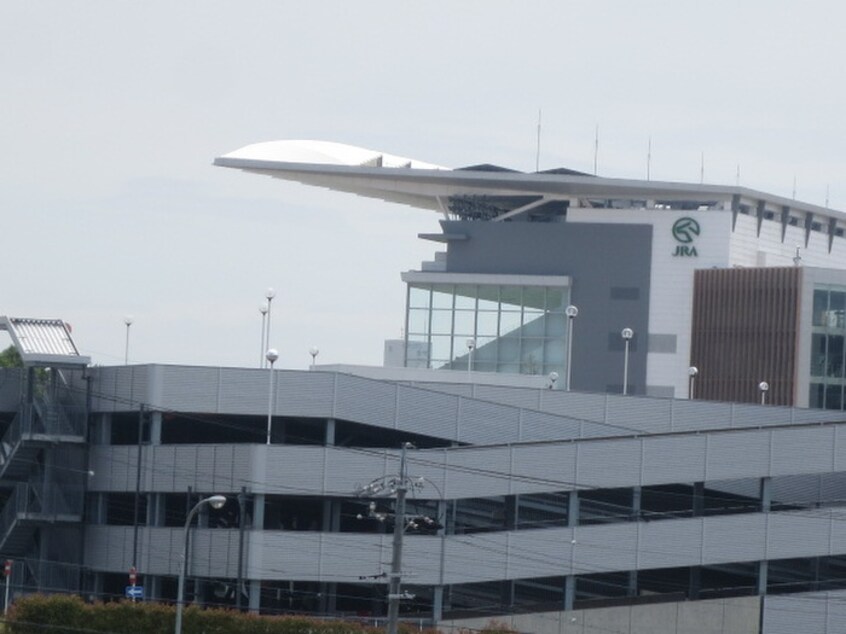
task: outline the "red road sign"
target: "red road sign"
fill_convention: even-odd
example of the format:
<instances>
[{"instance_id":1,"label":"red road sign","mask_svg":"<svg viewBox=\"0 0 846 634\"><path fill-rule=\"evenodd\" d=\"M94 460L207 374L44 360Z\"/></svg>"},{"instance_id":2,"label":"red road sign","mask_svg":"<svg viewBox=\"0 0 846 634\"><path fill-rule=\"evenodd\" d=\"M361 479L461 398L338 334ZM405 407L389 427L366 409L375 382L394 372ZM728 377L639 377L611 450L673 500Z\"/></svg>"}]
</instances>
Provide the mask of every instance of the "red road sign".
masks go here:
<instances>
[{"instance_id":1,"label":"red road sign","mask_svg":"<svg viewBox=\"0 0 846 634\"><path fill-rule=\"evenodd\" d=\"M137 577L137 571L135 567L134 566L129 569L129 582L131 586L135 586L136 585Z\"/></svg>"},{"instance_id":2,"label":"red road sign","mask_svg":"<svg viewBox=\"0 0 846 634\"><path fill-rule=\"evenodd\" d=\"M4 576L6 577L10 577L12 573L12 567L13 561L11 560L5 560L4 565Z\"/></svg>"}]
</instances>

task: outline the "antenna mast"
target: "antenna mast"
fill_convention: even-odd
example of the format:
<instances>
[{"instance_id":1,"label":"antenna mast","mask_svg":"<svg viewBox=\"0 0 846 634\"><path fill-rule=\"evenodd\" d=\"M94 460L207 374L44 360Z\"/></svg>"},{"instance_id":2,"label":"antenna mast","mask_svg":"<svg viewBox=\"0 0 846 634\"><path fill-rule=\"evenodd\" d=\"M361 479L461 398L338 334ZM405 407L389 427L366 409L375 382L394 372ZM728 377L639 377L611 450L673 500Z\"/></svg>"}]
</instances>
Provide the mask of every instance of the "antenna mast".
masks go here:
<instances>
[{"instance_id":1,"label":"antenna mast","mask_svg":"<svg viewBox=\"0 0 846 634\"><path fill-rule=\"evenodd\" d=\"M597 175L598 159L599 137L599 128L598 123L595 128L594 166L594 175Z\"/></svg>"},{"instance_id":2,"label":"antenna mast","mask_svg":"<svg viewBox=\"0 0 846 634\"><path fill-rule=\"evenodd\" d=\"M539 170L539 160L541 140L541 121L542 111L539 107L538 114L537 133L536 156L536 162L535 171L538 172Z\"/></svg>"}]
</instances>

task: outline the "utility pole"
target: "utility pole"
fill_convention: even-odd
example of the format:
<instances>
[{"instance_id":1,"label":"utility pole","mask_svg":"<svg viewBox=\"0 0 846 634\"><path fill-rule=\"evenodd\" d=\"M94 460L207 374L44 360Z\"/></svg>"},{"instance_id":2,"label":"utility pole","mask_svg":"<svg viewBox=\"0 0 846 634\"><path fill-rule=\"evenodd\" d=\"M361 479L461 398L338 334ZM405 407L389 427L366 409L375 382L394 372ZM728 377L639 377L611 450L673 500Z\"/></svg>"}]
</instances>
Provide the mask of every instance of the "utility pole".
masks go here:
<instances>
[{"instance_id":1,"label":"utility pole","mask_svg":"<svg viewBox=\"0 0 846 634\"><path fill-rule=\"evenodd\" d=\"M391 569L389 580L388 605L388 615L387 634L398 634L399 604L401 597L401 578L403 538L405 527L405 502L407 490L406 453L411 444L405 441L402 445L400 464L399 480L396 487L396 502Z\"/></svg>"}]
</instances>

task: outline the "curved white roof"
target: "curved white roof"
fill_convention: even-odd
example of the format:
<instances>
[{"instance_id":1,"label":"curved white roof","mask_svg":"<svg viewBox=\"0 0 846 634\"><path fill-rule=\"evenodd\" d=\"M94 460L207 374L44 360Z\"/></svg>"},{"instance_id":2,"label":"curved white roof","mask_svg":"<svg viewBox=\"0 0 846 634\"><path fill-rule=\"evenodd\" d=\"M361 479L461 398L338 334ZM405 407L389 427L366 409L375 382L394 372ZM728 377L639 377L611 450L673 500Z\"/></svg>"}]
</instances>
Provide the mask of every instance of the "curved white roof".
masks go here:
<instances>
[{"instance_id":1,"label":"curved white roof","mask_svg":"<svg viewBox=\"0 0 846 634\"><path fill-rule=\"evenodd\" d=\"M280 140L249 145L222 156L226 159L235 159L323 165L386 167L421 169L449 169L436 165L386 153L335 142L311 140Z\"/></svg>"}]
</instances>

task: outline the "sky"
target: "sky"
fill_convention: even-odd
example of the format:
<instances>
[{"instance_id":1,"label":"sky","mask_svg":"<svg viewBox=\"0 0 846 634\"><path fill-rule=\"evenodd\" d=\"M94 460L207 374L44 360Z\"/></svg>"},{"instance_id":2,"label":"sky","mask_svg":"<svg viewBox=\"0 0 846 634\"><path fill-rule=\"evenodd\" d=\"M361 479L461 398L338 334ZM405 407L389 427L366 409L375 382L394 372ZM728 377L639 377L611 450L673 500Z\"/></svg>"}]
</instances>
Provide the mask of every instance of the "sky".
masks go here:
<instances>
[{"instance_id":1,"label":"sky","mask_svg":"<svg viewBox=\"0 0 846 634\"><path fill-rule=\"evenodd\" d=\"M4 0L0 5L0 229L4 240L0 272L0 315L63 319L71 324L78 348L100 365L123 363L127 315L131 315L129 362L257 366L261 355L261 306L266 288L274 288L271 343L281 354L276 367L306 368L311 346L319 348L318 363L381 364L384 339L401 337L405 295L400 273L432 258L437 245L416 237L438 229L436 213L211 166L214 158L251 143L283 139L315 139L341 142L453 167L489 162L527 171L535 169L538 116L541 111L540 169L564 166L592 173L595 155L600 176L643 179L651 141L651 179L698 182L703 163L705 181L750 187L810 202L846 210L846 39L842 35L846 4L836 1L724 0L462 1L256 1Z\"/></svg>"}]
</instances>

